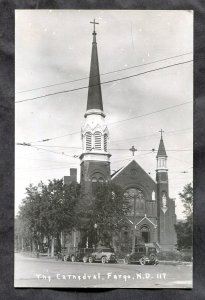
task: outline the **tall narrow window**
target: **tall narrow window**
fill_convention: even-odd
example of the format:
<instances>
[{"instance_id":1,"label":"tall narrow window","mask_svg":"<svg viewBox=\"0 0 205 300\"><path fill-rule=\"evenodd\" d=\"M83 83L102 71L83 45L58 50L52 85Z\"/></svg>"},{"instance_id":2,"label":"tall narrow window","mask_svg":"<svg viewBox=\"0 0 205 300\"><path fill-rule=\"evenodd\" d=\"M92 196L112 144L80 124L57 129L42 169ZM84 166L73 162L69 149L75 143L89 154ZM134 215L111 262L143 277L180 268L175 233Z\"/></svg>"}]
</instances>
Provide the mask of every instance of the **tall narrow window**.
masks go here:
<instances>
[{"instance_id":1,"label":"tall narrow window","mask_svg":"<svg viewBox=\"0 0 205 300\"><path fill-rule=\"evenodd\" d=\"M106 134L104 134L104 151L108 152L107 151L107 143L108 135Z\"/></svg>"},{"instance_id":2,"label":"tall narrow window","mask_svg":"<svg viewBox=\"0 0 205 300\"><path fill-rule=\"evenodd\" d=\"M93 177L92 180L92 194L94 195L96 193L97 189L97 184L98 182L96 177Z\"/></svg>"},{"instance_id":3,"label":"tall narrow window","mask_svg":"<svg viewBox=\"0 0 205 300\"><path fill-rule=\"evenodd\" d=\"M95 149L100 150L101 150L101 133L97 131L97 133L96 131L94 135L95 137Z\"/></svg>"},{"instance_id":4,"label":"tall narrow window","mask_svg":"<svg viewBox=\"0 0 205 300\"><path fill-rule=\"evenodd\" d=\"M164 158L159 158L159 167L166 167L166 162Z\"/></svg>"},{"instance_id":5,"label":"tall narrow window","mask_svg":"<svg viewBox=\"0 0 205 300\"><path fill-rule=\"evenodd\" d=\"M87 132L86 135L86 150L89 150L89 152L92 148L92 136L91 132Z\"/></svg>"}]
</instances>

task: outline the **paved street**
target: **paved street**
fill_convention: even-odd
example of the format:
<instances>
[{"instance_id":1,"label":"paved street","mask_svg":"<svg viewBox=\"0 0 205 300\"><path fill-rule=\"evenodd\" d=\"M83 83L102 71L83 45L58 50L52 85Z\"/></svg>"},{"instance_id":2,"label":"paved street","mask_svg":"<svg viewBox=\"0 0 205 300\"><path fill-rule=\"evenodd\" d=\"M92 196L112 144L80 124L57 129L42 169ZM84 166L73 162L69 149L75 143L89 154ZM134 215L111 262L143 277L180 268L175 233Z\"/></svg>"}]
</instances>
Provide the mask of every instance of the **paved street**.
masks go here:
<instances>
[{"instance_id":1,"label":"paved street","mask_svg":"<svg viewBox=\"0 0 205 300\"><path fill-rule=\"evenodd\" d=\"M53 259L43 258L33 258L24 256L18 253L15 253L15 287L86 287L127 288L192 288L192 265L180 265L176 266L170 265L164 265L160 264L156 266L149 266L117 264L103 264L99 263L87 264L79 262L74 263L70 262L57 261Z\"/></svg>"}]
</instances>

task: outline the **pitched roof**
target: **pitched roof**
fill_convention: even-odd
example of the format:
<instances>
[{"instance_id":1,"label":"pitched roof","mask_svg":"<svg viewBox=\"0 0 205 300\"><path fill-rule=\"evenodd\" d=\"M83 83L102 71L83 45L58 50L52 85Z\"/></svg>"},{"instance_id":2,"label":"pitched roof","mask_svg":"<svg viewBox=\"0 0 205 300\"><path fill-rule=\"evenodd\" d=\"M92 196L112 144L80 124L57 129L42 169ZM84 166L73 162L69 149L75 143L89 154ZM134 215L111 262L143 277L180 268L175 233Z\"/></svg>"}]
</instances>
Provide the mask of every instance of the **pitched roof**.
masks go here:
<instances>
[{"instance_id":1,"label":"pitched roof","mask_svg":"<svg viewBox=\"0 0 205 300\"><path fill-rule=\"evenodd\" d=\"M117 174L123 167L119 168L116 172L115 170L113 174L111 174L111 178Z\"/></svg>"},{"instance_id":2,"label":"pitched roof","mask_svg":"<svg viewBox=\"0 0 205 300\"><path fill-rule=\"evenodd\" d=\"M138 164L135 159L136 158L132 158L126 165L118 170L111 176L111 180L112 180L118 176L120 173L121 175L121 172L129 166L129 165L134 164L145 174L155 183L156 183L154 179Z\"/></svg>"},{"instance_id":3,"label":"pitched roof","mask_svg":"<svg viewBox=\"0 0 205 300\"><path fill-rule=\"evenodd\" d=\"M87 106L87 111L93 109L97 109L103 111L103 106L101 88L100 77L99 68L98 57L97 46L96 37L96 33L94 30L93 35L92 51L91 58L90 70L89 85L88 91Z\"/></svg>"},{"instance_id":4,"label":"pitched roof","mask_svg":"<svg viewBox=\"0 0 205 300\"><path fill-rule=\"evenodd\" d=\"M167 157L167 155L165 150L164 141L163 143L163 138L161 137L159 146L157 154L157 157L160 157L158 156L163 157Z\"/></svg>"}]
</instances>

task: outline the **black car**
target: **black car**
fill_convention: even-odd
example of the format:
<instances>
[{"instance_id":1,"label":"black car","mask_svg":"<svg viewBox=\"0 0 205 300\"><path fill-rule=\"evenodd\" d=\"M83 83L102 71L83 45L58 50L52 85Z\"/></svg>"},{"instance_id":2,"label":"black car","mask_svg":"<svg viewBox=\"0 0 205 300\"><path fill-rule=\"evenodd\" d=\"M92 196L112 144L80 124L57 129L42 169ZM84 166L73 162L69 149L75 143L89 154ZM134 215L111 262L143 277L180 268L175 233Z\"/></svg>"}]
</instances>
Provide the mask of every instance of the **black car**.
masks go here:
<instances>
[{"instance_id":1,"label":"black car","mask_svg":"<svg viewBox=\"0 0 205 300\"><path fill-rule=\"evenodd\" d=\"M82 248L76 249L78 248L74 248L70 249L69 253L66 259L67 260L72 262L76 262L83 261L83 258L88 255L89 255L93 252L93 248Z\"/></svg>"},{"instance_id":2,"label":"black car","mask_svg":"<svg viewBox=\"0 0 205 300\"><path fill-rule=\"evenodd\" d=\"M152 265L156 265L158 263L157 256L157 252L156 248L152 246L140 245L136 245L135 248L134 252L132 252L129 254L127 254L124 260L124 261L126 264L135 263L139 263L142 265L148 264Z\"/></svg>"}]
</instances>

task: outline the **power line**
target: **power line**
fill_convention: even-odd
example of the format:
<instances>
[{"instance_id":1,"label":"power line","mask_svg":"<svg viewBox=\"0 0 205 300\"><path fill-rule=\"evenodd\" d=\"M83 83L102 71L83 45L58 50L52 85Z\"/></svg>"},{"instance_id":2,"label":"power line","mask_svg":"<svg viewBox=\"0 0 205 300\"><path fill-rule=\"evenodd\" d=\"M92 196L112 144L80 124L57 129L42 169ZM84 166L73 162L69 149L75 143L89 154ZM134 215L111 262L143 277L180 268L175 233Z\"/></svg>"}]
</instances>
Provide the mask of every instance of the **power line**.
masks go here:
<instances>
[{"instance_id":1,"label":"power line","mask_svg":"<svg viewBox=\"0 0 205 300\"><path fill-rule=\"evenodd\" d=\"M132 160L134 158L138 159L136 158L147 155L153 153L152 151L144 154L137 155L133 157L133 156L128 158L119 160L115 160L111 161L112 164L118 162L127 161L128 160Z\"/></svg>"},{"instance_id":2,"label":"power line","mask_svg":"<svg viewBox=\"0 0 205 300\"><path fill-rule=\"evenodd\" d=\"M56 164L64 164L64 165L68 163L68 161L56 161L58 160L54 161L56 160L41 159L26 157L17 157L16 160L27 159L30 161L37 161L48 162ZM43 151L40 153L44 153ZM69 164L70 166L70 163Z\"/></svg>"},{"instance_id":3,"label":"power line","mask_svg":"<svg viewBox=\"0 0 205 300\"><path fill-rule=\"evenodd\" d=\"M175 58L180 57L194 53L192 52L188 52L183 54L177 55L170 57L158 60L154 60L156 61L141 64L126 68L124 68L108 72L106 72L99 75L101 76L102 76L119 72L132 69L135 68L152 64L159 62L165 61L168 60ZM67 81L60 83L59 83L48 85L41 87L25 90L16 92L16 94L24 93L26 92L38 90L50 87L59 86L57 85L62 85L66 84L80 81L91 78L97 77L98 75L96 75L89 77L85 77L73 80Z\"/></svg>"},{"instance_id":4,"label":"power line","mask_svg":"<svg viewBox=\"0 0 205 300\"><path fill-rule=\"evenodd\" d=\"M76 147L64 146L50 145L39 145L39 144L36 146L51 148L60 148L73 149L82 150L82 147ZM31 144L32 146L32 143Z\"/></svg>"},{"instance_id":5,"label":"power line","mask_svg":"<svg viewBox=\"0 0 205 300\"><path fill-rule=\"evenodd\" d=\"M127 76L120 78L107 81L102 82L101 85L103 84L107 84L113 82L115 82L131 78L135 77L149 73L156 71L157 71L180 65L188 63L194 61L192 60L188 60L190 61L186 61L170 65L162 67L160 67L155 69L149 70L136 74ZM95 85L85 86L68 90L61 91L57 92L51 93L44 95L31 98L29 98L17 101L14 103L19 103L36 100L37 99L43 98L55 95L60 94L71 92L79 90L86 89L90 87L92 87L100 85L101 84L97 84Z\"/></svg>"},{"instance_id":6,"label":"power line","mask_svg":"<svg viewBox=\"0 0 205 300\"><path fill-rule=\"evenodd\" d=\"M157 132L156 134L153 134L145 136L135 137L121 140L117 140L111 141L111 142L115 143L123 141L123 142L126 141L135 139L148 138L146 137L156 136L158 137L159 136ZM167 132L163 135L176 135L181 133L175 133L178 132L189 130L193 128L185 128L185 129L170 131ZM174 133L176 134L171 134Z\"/></svg>"},{"instance_id":7,"label":"power line","mask_svg":"<svg viewBox=\"0 0 205 300\"><path fill-rule=\"evenodd\" d=\"M21 170L23 171L30 170L34 171L47 170L63 169L69 169L69 167L70 166L73 165L71 166L76 166L76 163L69 163L69 165L69 166L68 166L63 166L65 167L59 166L60 167L56 166L57 167L53 166L44 168L43 169L39 168L17 168L14 170Z\"/></svg>"},{"instance_id":8,"label":"power line","mask_svg":"<svg viewBox=\"0 0 205 300\"><path fill-rule=\"evenodd\" d=\"M71 135L77 134L81 132L79 131L71 133L69 133L64 135L58 136L51 138L44 139L37 141L32 142L32 143L45 142L52 140L57 139Z\"/></svg>"},{"instance_id":9,"label":"power line","mask_svg":"<svg viewBox=\"0 0 205 300\"><path fill-rule=\"evenodd\" d=\"M157 152L157 149L153 149L155 148L151 149L145 149L147 150L143 149L136 149L136 151L145 152L150 151L154 153L155 152ZM166 149L166 151L176 151L174 152L183 151L192 151L192 149L175 149L171 150L167 149L169 150ZM113 149L111 148L108 150L119 151L127 151L130 150L126 148L122 149L118 148Z\"/></svg>"},{"instance_id":10,"label":"power line","mask_svg":"<svg viewBox=\"0 0 205 300\"><path fill-rule=\"evenodd\" d=\"M70 157L75 158L79 156L75 155L69 155L63 152L58 152L42 148L36 146L26 143L17 143L17 145L26 146L33 147L37 149L38 150L42 150L53 153L58 154L59 154Z\"/></svg>"},{"instance_id":11,"label":"power line","mask_svg":"<svg viewBox=\"0 0 205 300\"><path fill-rule=\"evenodd\" d=\"M19 144L21 143L16 143L19 145L28 146L36 148L38 150L42 150L53 153L66 156L70 157L75 158L79 157L79 155L69 155L63 152L58 152L34 146L30 144L30 145L25 143ZM154 149L150 150L137 150L140 151L146 151L147 153L138 155L134 158L138 158L138 157L147 155L152 153L156 153L158 151ZM128 160L134 159L130 157L131 158L126 159L116 160L112 161L112 163L121 162ZM165 150L168 151L190 151L192 150L184 149L177 149L179 150L174 149L176 150ZM124 150L128 151L128 149L114 149L117 150L121 150L126 151Z\"/></svg>"},{"instance_id":12,"label":"power line","mask_svg":"<svg viewBox=\"0 0 205 300\"><path fill-rule=\"evenodd\" d=\"M162 109L149 113L133 117L118 121L110 123L107 124L110 125L126 121L131 120L137 118L139 118L151 115L159 112L168 110L172 108L178 107L189 103L191 103L194 101L186 101L188 102L183 102L183 103L172 106Z\"/></svg>"},{"instance_id":13,"label":"power line","mask_svg":"<svg viewBox=\"0 0 205 300\"><path fill-rule=\"evenodd\" d=\"M147 116L160 112L164 111L177 107L185 105L189 103L193 103L193 101L186 101L188 102L184 102L176 105L170 106L166 108L154 111L154 112L147 113L142 115L140 115L125 119L110 123L106 124L108 125L115 124L122 122L128 121L134 119L140 118L146 116ZM70 133L64 135L51 138L44 139L37 141L33 141L32 143L44 142L60 138L65 137L71 135L80 133L80 131L76 132Z\"/></svg>"},{"instance_id":14,"label":"power line","mask_svg":"<svg viewBox=\"0 0 205 300\"><path fill-rule=\"evenodd\" d=\"M75 149L82 150L82 148L80 147L76 147L60 146L56 146L50 145L46 146L42 145L37 145L40 146L47 147L51 148L50 147L58 148ZM109 148L109 150L114 151L129 151L129 149L127 148L121 149L123 148ZM142 152L146 152L148 151L155 152L158 150L153 148L153 149L149 150L151 149L137 149L137 151ZM166 149L166 151L177 151L175 152L182 151L192 151L192 149L176 149L172 150ZM23 143L22 144L20 143L16 143L19 145L28 146L28 145L32 147L32 146L35 147L35 145ZM44 149L45 150L46 150L50 152L51 152L50 150ZM53 151L51 151L55 153L58 153Z\"/></svg>"}]
</instances>

